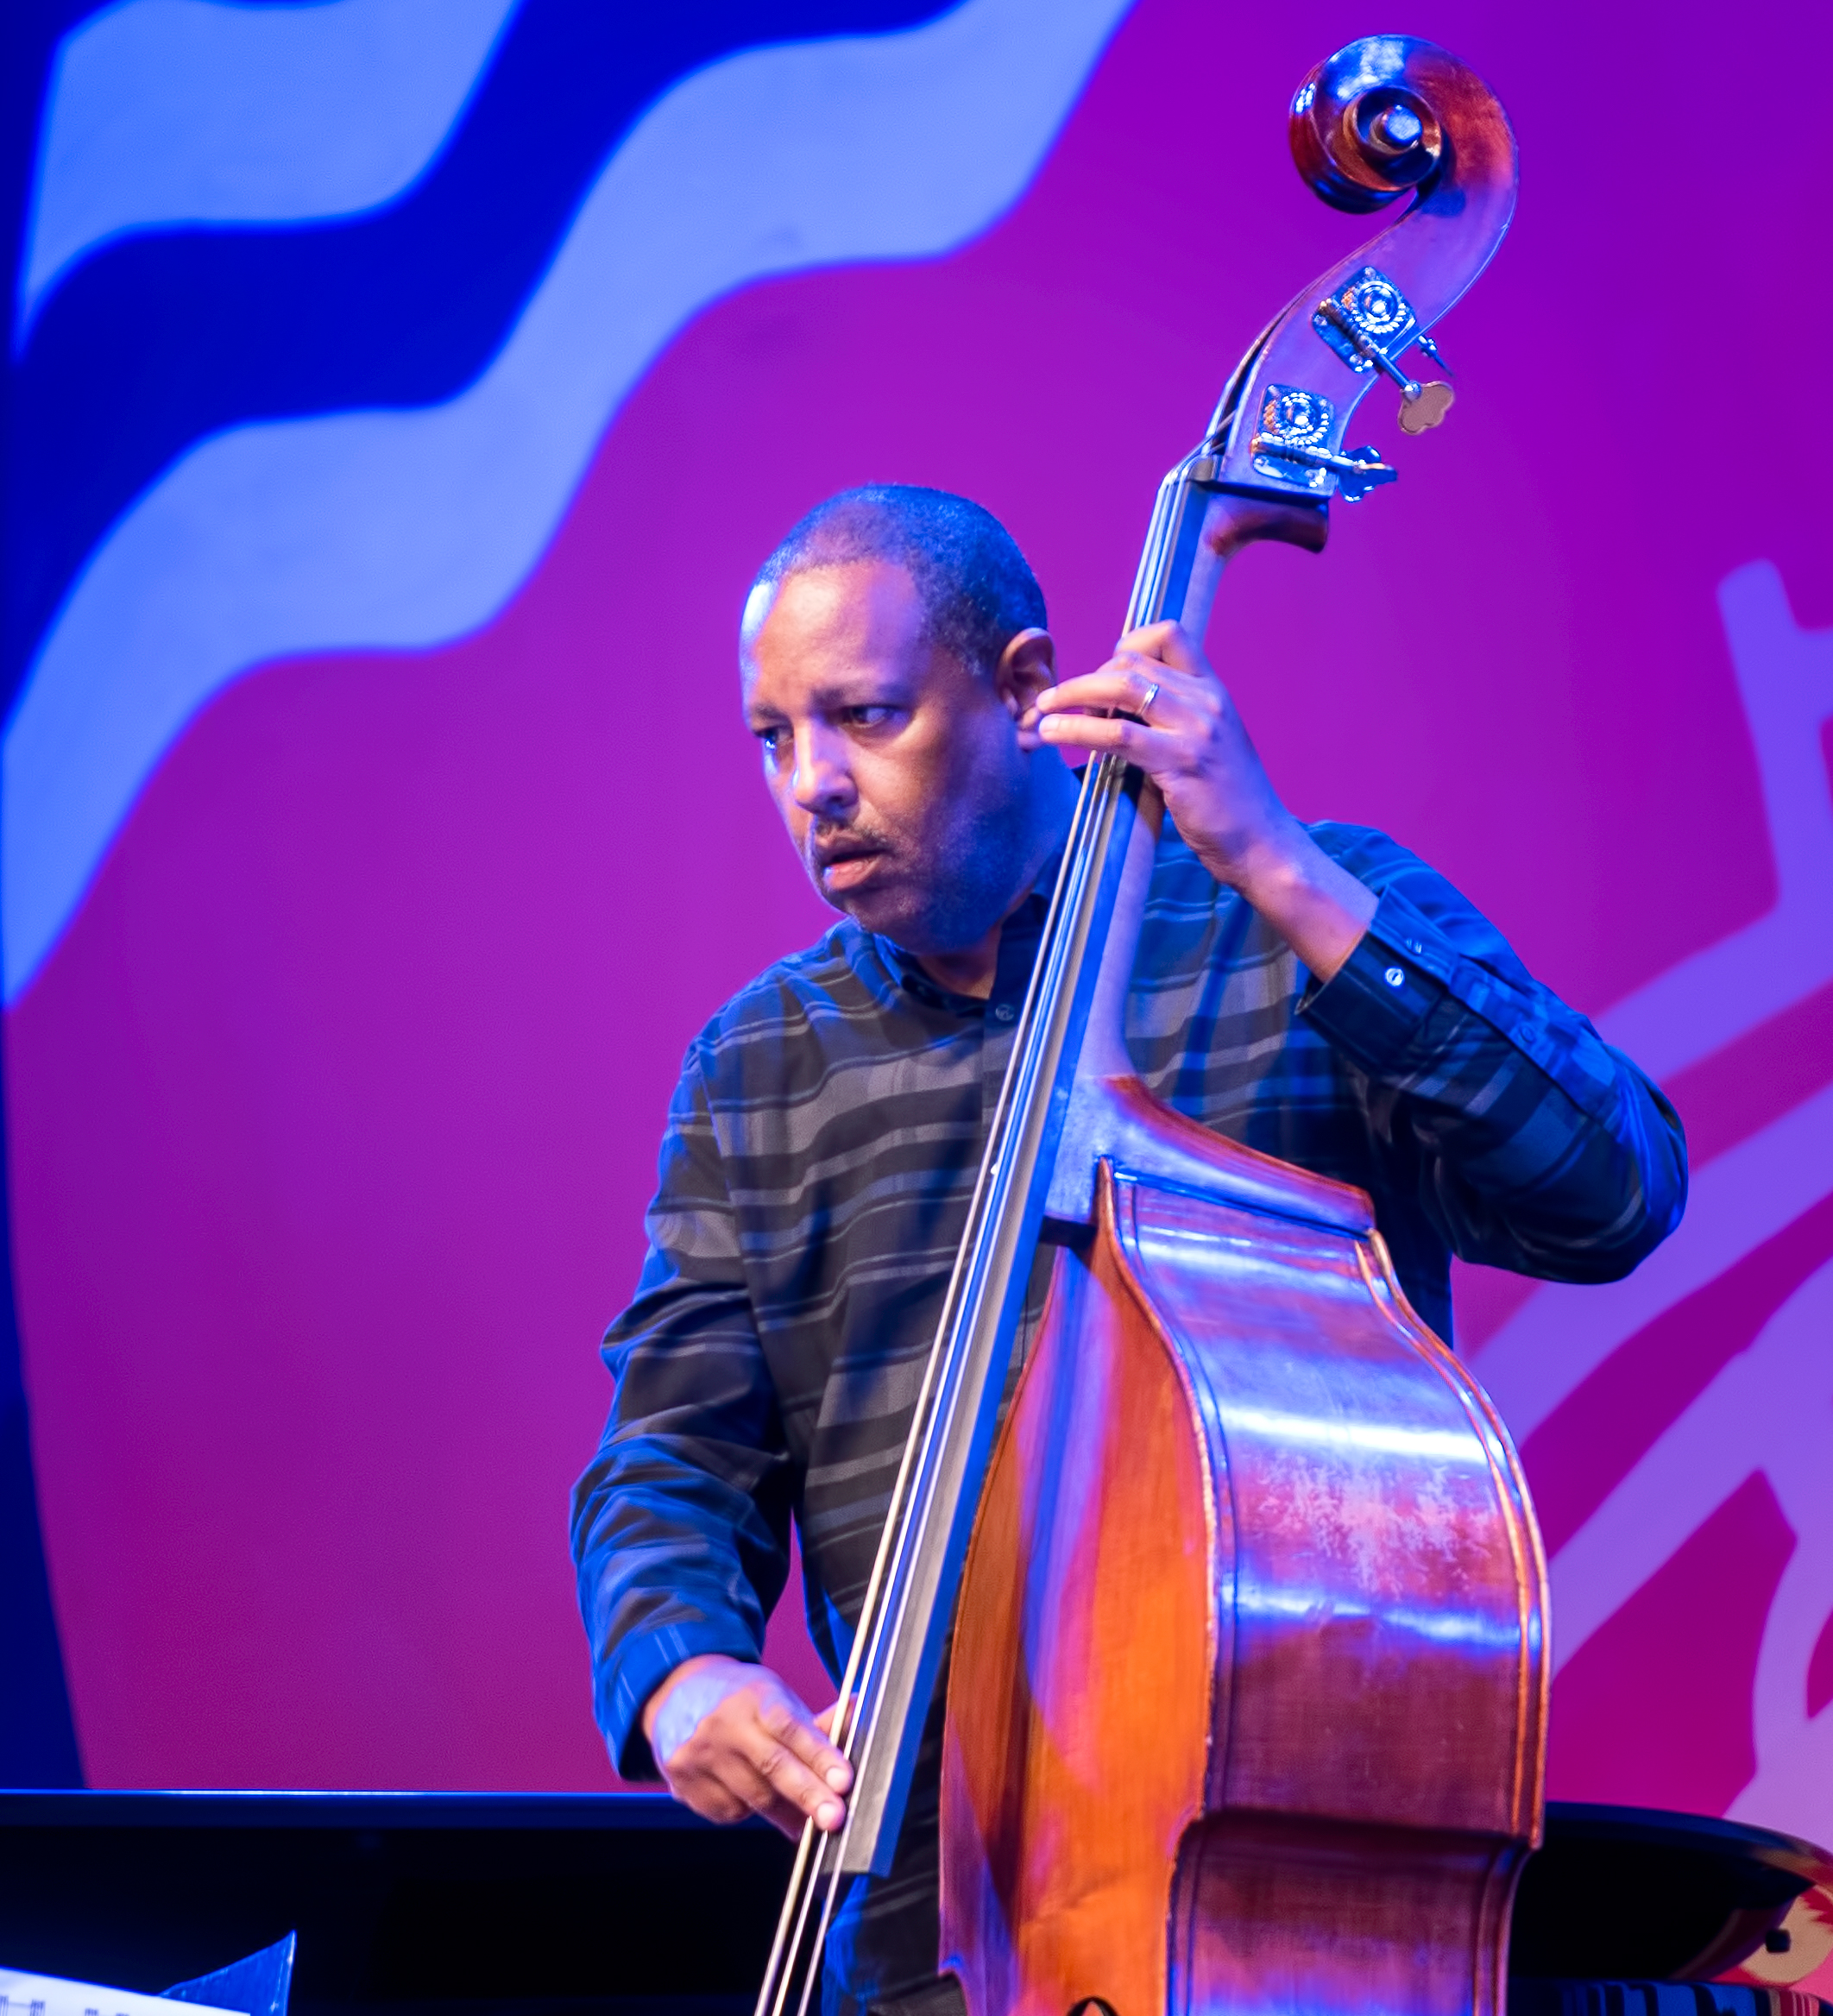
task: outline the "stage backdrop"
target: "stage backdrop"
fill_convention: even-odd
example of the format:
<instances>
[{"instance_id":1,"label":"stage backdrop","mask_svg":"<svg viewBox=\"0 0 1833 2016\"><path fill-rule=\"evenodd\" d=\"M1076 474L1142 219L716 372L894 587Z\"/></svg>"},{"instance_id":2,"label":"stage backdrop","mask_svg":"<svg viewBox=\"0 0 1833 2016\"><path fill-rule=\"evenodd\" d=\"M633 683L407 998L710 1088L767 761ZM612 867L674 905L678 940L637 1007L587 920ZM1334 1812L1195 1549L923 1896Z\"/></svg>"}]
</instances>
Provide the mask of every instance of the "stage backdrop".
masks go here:
<instances>
[{"instance_id":1,"label":"stage backdrop","mask_svg":"<svg viewBox=\"0 0 1833 2016\"><path fill-rule=\"evenodd\" d=\"M1371 27L1432 36L1475 64L1511 110L1523 156L1519 218L1486 277L1440 331L1459 399L1442 432L1403 442L1383 394L1365 409L1402 481L1335 519L1327 556L1258 550L1225 586L1210 642L1282 786L1301 812L1377 823L1439 865L1672 1093L1689 1125L1695 1181L1685 1226L1631 1281L1592 1290L1462 1274L1458 1339L1522 1442L1554 1566L1553 1793L1729 1812L1833 1841L1833 510L1812 387L1833 322L1821 135L1810 110L1824 24L1806 4L1345 4L1187 0L733 0L663 9L581 0L134 1L95 11L39 3L19 91L3 906L11 1247L42 1548L82 1768L96 1786L589 1786L608 1785L568 1575L564 1503L608 1402L595 1341L633 1282L665 1104L686 1040L734 987L824 926L773 820L735 704L734 629L752 570L796 515L842 484L893 478L967 491L1005 519L1037 568L1070 665L1093 665L1114 637L1154 489L1266 315L1367 231L1304 190L1285 151L1285 104L1311 62ZM19 1586L30 1584L29 1493L7 1498ZM40 1657L41 1725L55 1755L54 1667ZM781 1656L809 1673L796 1619L778 1614Z\"/></svg>"}]
</instances>

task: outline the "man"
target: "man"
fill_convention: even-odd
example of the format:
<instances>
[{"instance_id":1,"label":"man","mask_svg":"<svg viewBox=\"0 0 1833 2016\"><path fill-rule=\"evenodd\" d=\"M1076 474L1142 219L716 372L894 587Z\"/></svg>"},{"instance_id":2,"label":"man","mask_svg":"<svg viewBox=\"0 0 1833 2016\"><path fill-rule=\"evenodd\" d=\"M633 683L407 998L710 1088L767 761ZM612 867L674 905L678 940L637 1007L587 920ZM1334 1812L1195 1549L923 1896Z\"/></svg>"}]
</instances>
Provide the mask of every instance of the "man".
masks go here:
<instances>
[{"instance_id":1,"label":"man","mask_svg":"<svg viewBox=\"0 0 1833 2016\"><path fill-rule=\"evenodd\" d=\"M728 1003L690 1047L672 1109L639 1293L604 1344L616 1391L602 1445L575 1493L573 1538L602 1727L620 1771L662 1776L683 1801L717 1821L761 1811L788 1830L840 1824L850 1776L817 1717L757 1660L797 1522L814 1640L836 1677L859 1608L1078 789L1071 765L1116 747L1156 779L1168 806L1128 1018L1140 1076L1162 1099L1230 1137L1365 1188L1414 1307L1449 1338L1449 1254L1565 1281L1619 1278L1672 1230L1685 1201L1685 1153L1678 1119L1655 1087L1525 971L1498 934L1439 876L1381 834L1343 825L1302 826L1282 805L1199 643L1167 624L1131 633L1099 671L1058 682L1041 591L1013 542L979 507L938 492L883 486L842 494L802 520L765 564L746 608L740 646L744 708L792 843L841 922L814 948L778 963ZM891 1875L854 1888L828 1945L827 2005L847 2014L932 1975L936 1960L935 1714Z\"/></svg>"}]
</instances>

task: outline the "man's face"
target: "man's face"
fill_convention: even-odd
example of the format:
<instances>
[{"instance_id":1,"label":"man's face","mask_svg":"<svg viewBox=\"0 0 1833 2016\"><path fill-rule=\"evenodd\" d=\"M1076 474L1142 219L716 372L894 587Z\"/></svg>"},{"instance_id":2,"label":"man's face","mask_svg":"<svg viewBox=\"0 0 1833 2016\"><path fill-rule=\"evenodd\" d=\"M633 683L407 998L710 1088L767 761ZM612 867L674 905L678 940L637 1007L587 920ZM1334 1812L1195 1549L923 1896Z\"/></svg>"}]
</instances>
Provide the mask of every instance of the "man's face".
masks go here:
<instances>
[{"instance_id":1,"label":"man's face","mask_svg":"<svg viewBox=\"0 0 1833 2016\"><path fill-rule=\"evenodd\" d=\"M1037 864L1030 859L1030 763L1015 724L1018 707L996 680L925 639L923 607L910 573L893 564L864 561L797 573L754 595L746 614L740 663L747 723L763 747L765 776L813 883L827 901L916 954L958 951L979 942L1017 899Z\"/></svg>"}]
</instances>

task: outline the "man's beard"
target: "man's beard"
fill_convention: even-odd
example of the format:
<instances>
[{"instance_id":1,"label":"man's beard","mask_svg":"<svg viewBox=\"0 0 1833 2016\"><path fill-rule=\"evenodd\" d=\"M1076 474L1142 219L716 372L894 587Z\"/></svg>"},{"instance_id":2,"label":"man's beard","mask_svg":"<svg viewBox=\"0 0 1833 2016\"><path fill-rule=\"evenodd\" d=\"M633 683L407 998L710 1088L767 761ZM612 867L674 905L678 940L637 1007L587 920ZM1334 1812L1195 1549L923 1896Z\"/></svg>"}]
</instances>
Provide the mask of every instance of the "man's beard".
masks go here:
<instances>
[{"instance_id":1,"label":"man's beard","mask_svg":"<svg viewBox=\"0 0 1833 2016\"><path fill-rule=\"evenodd\" d=\"M879 891L828 892L816 873L816 885L824 899L914 954L958 952L977 944L1000 922L1019 895L1030 821L1028 797L1021 791L989 796L956 807L954 816L902 845L865 822L809 834L810 867L816 866L823 845L859 843L878 849L895 867L894 886Z\"/></svg>"}]
</instances>

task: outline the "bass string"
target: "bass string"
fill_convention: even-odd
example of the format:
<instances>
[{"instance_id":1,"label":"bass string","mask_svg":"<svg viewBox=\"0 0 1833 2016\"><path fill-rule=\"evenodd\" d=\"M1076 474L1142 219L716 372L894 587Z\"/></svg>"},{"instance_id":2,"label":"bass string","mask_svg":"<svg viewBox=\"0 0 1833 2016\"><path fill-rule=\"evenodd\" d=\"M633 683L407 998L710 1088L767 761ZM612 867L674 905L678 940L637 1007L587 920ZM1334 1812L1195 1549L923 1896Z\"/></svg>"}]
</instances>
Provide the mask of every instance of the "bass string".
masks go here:
<instances>
[{"instance_id":1,"label":"bass string","mask_svg":"<svg viewBox=\"0 0 1833 2016\"><path fill-rule=\"evenodd\" d=\"M1009 1199L999 1194L1013 1137L1041 1090L1036 1082L1045 1039L1065 991L1076 985L1081 962L1068 956L1081 910L1099 888L1112 835L1112 810L1130 766L1118 753L1102 753L1087 766L1011 1059L993 1116L964 1232L898 1473L836 1702L831 1739L841 1755L856 1762L863 1733L870 1739L873 1685L895 1644L895 1623L913 1543L931 1509L924 1489L946 1422L939 1404L971 1334L973 1298L967 1292L998 1231ZM784 2016L799 1977L797 2016L807 2016L836 1898L848 1822L830 1834L805 1821L757 2004L757 2016ZM1150 621L1164 605L1171 537L1186 467L1181 463L1160 488L1128 608L1128 631ZM1083 959L1099 951L1092 942L1083 947Z\"/></svg>"},{"instance_id":2,"label":"bass string","mask_svg":"<svg viewBox=\"0 0 1833 2016\"><path fill-rule=\"evenodd\" d=\"M947 1381L936 1376L969 1326L962 1308L963 1284L973 1277L974 1262L999 1226L998 1208L986 1205L1036 1087L1042 1040L1059 998L1078 978L1067 956L1078 909L1099 884L1110 833L1106 817L1131 767L1118 753L1101 754L1088 768L1064 851L1064 866L1045 926L1036 973L1020 1024L1019 1036L994 1116L969 1218L891 1505L854 1641L881 1636L884 1619L892 1613L898 1541L920 1522L923 1508L906 1501L913 1475L920 1477L926 1465L909 1460L920 1444L927 1455L942 1420L932 1402ZM1184 469L1181 464L1158 497L1127 618L1129 629L1145 621L1162 604L1176 494ZM857 1694L851 1670L843 1685L837 1723L845 1718L849 1736L865 1725L864 1707L879 1659L872 1655Z\"/></svg>"},{"instance_id":3,"label":"bass string","mask_svg":"<svg viewBox=\"0 0 1833 2016\"><path fill-rule=\"evenodd\" d=\"M1024 1083L1036 1077L1037 1031L1047 1018L1050 999L1063 983L1061 948L1068 934L1047 919L1039 977L1026 1004L1012 1062L998 1102L961 1247L918 1399L854 1638L854 1650L843 1681L837 1723L843 1723L849 1742L842 1755L854 1755L854 1740L867 1726L873 1679L888 1649L885 1634L896 1610L900 1562L923 1516L923 1485L944 1421L937 1403L948 1385L948 1373L971 1326L971 1296L977 1260L998 1218L995 1197L1008 1156L1013 1118L1022 1105ZM1066 853L1066 864L1086 854L1087 811L1099 805L1099 784L1085 791Z\"/></svg>"},{"instance_id":4,"label":"bass string","mask_svg":"<svg viewBox=\"0 0 1833 2016\"><path fill-rule=\"evenodd\" d=\"M897 1587L923 1512L916 1481L932 1467L940 1418L935 1399L967 1339L963 1291L989 1227L989 1201L1005 1159L1018 1080L1035 1073L1035 1052L1052 998L1063 984L1071 885L1087 879L1090 828L1100 831L1099 803L1113 786L1112 765L1090 765L1065 850L1065 867L1044 932L1038 965L978 1177L967 1228L933 1345L843 1676L834 1719L834 1746L851 1761L857 1761L861 1734L867 1729L874 1680L892 1646L886 1631L898 1610ZM800 1980L797 2016L805 2016L834 1905L846 1831L827 1834L806 1820L758 2002L758 2016L784 2016Z\"/></svg>"},{"instance_id":5,"label":"bass string","mask_svg":"<svg viewBox=\"0 0 1833 2016\"><path fill-rule=\"evenodd\" d=\"M988 1269L1012 1203L1011 1181L1017 1143L1036 1107L1055 1006L1076 974L1070 960L1077 917L1099 879L1112 802L1125 766L1105 762L1085 791L1087 814L1073 834L1020 1025L1020 1033L998 1101L950 1287L916 1417L906 1445L907 1460L887 1522L870 1594L875 1599L870 1618L863 1613L857 1638L868 1638L852 1729L862 1732L868 1754L878 1729L877 1679L896 1654L909 1593L909 1578L940 1495L935 1473L953 1427L967 1354L991 1288Z\"/></svg>"}]
</instances>

